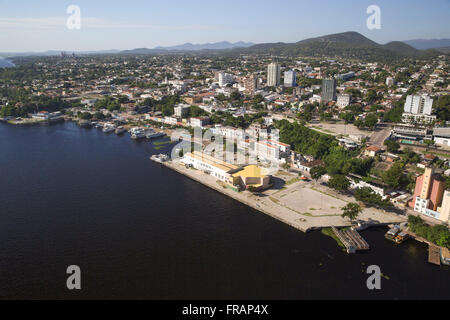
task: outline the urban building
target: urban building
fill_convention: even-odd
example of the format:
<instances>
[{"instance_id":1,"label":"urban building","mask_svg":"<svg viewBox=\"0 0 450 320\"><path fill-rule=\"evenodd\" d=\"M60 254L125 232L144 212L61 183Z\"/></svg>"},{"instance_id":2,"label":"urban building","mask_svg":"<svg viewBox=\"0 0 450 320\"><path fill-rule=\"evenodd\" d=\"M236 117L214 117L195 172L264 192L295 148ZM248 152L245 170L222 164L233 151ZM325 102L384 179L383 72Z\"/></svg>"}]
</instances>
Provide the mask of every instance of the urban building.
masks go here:
<instances>
[{"instance_id":1,"label":"urban building","mask_svg":"<svg viewBox=\"0 0 450 320\"><path fill-rule=\"evenodd\" d=\"M450 128L435 128L433 129L434 143L437 145L450 147Z\"/></svg>"},{"instance_id":2,"label":"urban building","mask_svg":"<svg viewBox=\"0 0 450 320\"><path fill-rule=\"evenodd\" d=\"M336 80L333 78L329 79L323 79L322 82L322 93L321 100L324 104L325 103L336 100Z\"/></svg>"},{"instance_id":3,"label":"urban building","mask_svg":"<svg viewBox=\"0 0 450 320\"><path fill-rule=\"evenodd\" d=\"M257 80L258 80L257 76L253 75L251 75L249 76L244 78L243 81L244 89L245 87L244 93L248 95L253 95L257 89L258 87L258 85Z\"/></svg>"},{"instance_id":4,"label":"urban building","mask_svg":"<svg viewBox=\"0 0 450 320\"><path fill-rule=\"evenodd\" d=\"M250 186L260 190L268 188L270 183L270 176L267 174L266 169L260 167L256 165L249 165L241 167L232 164L198 151L194 151L184 155L181 161L186 164L208 173L212 176L226 183L227 186L236 191L243 189L248 189Z\"/></svg>"},{"instance_id":5,"label":"urban building","mask_svg":"<svg viewBox=\"0 0 450 320\"><path fill-rule=\"evenodd\" d=\"M296 85L296 75L295 71L291 70L287 70L289 71L284 72L284 86L287 87L295 87Z\"/></svg>"},{"instance_id":6,"label":"urban building","mask_svg":"<svg viewBox=\"0 0 450 320\"><path fill-rule=\"evenodd\" d=\"M341 74L337 75L337 78L341 80L344 80L345 81L355 77L355 73L351 71L352 72L344 73L346 74Z\"/></svg>"},{"instance_id":7,"label":"urban building","mask_svg":"<svg viewBox=\"0 0 450 320\"><path fill-rule=\"evenodd\" d=\"M280 85L281 71L280 65L274 62L268 65L267 78L267 86L271 87L278 86Z\"/></svg>"},{"instance_id":8,"label":"urban building","mask_svg":"<svg viewBox=\"0 0 450 320\"><path fill-rule=\"evenodd\" d=\"M188 104L179 104L175 107L174 108L174 112L175 116L179 117L183 117L189 113L190 109L190 105Z\"/></svg>"},{"instance_id":9,"label":"urban building","mask_svg":"<svg viewBox=\"0 0 450 320\"><path fill-rule=\"evenodd\" d=\"M350 105L351 101L351 95L349 94L339 94L337 97L337 101L336 105L341 108L345 108L346 106Z\"/></svg>"},{"instance_id":10,"label":"urban building","mask_svg":"<svg viewBox=\"0 0 450 320\"><path fill-rule=\"evenodd\" d=\"M258 157L262 160L272 161L277 162L281 159L281 155L290 152L290 145L274 140L269 139L267 140L261 140L255 143L255 147L254 151Z\"/></svg>"},{"instance_id":11,"label":"urban building","mask_svg":"<svg viewBox=\"0 0 450 320\"><path fill-rule=\"evenodd\" d=\"M404 112L402 116L402 120L404 123L419 122L423 122L427 123L435 121L437 116L431 115L432 111L433 99L426 95L408 95L405 102L404 107Z\"/></svg>"},{"instance_id":12,"label":"urban building","mask_svg":"<svg viewBox=\"0 0 450 320\"><path fill-rule=\"evenodd\" d=\"M409 206L413 208L417 212L443 221L448 223L449 212L450 208L450 195L448 191L445 191L445 181L437 174L435 174L433 168L425 168L424 174L416 178L416 184L413 199L409 202ZM443 197L445 192L445 198Z\"/></svg>"},{"instance_id":13,"label":"urban building","mask_svg":"<svg viewBox=\"0 0 450 320\"><path fill-rule=\"evenodd\" d=\"M190 125L193 127L201 127L201 128L210 123L210 118L208 117L192 117L194 118L190 118Z\"/></svg>"},{"instance_id":14,"label":"urban building","mask_svg":"<svg viewBox=\"0 0 450 320\"><path fill-rule=\"evenodd\" d=\"M394 78L390 77L387 77L386 80L386 86L391 86L395 85L395 81Z\"/></svg>"},{"instance_id":15,"label":"urban building","mask_svg":"<svg viewBox=\"0 0 450 320\"><path fill-rule=\"evenodd\" d=\"M234 79L233 80L233 75L227 73L221 72L218 76L219 86L221 86L222 87L227 85L228 84L232 84Z\"/></svg>"}]
</instances>

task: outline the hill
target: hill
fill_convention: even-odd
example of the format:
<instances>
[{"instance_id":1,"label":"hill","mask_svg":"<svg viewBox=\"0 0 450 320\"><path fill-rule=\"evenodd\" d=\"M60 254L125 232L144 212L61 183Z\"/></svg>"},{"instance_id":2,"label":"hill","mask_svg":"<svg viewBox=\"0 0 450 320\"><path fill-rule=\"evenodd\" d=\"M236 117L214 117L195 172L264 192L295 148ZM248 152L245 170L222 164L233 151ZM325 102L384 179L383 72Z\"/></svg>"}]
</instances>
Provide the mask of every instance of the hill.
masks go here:
<instances>
[{"instance_id":1,"label":"hill","mask_svg":"<svg viewBox=\"0 0 450 320\"><path fill-rule=\"evenodd\" d=\"M377 60L384 59L392 59L404 57L419 57L423 55L436 54L432 52L423 52L412 47L402 42L395 41L384 45L379 44L367 38L359 33L351 31L351 32L338 33L319 37L306 39L295 43L274 43L258 44L247 48L233 49L232 52L237 53L253 53L279 55L294 55L315 56L320 57L324 56L329 57L360 58Z\"/></svg>"},{"instance_id":2,"label":"hill","mask_svg":"<svg viewBox=\"0 0 450 320\"><path fill-rule=\"evenodd\" d=\"M450 39L415 39L411 40L403 41L403 42L419 50L434 49L439 48L450 47Z\"/></svg>"},{"instance_id":3,"label":"hill","mask_svg":"<svg viewBox=\"0 0 450 320\"><path fill-rule=\"evenodd\" d=\"M237 48L242 48L249 47L255 44L250 42L244 42L240 41L238 42L232 43L225 41L221 42L212 43L198 44L186 43L181 45L165 47L160 46L152 49L146 48L138 48L130 50L125 50L120 53L127 54L156 54L160 53L181 52L190 52L210 50L223 50Z\"/></svg>"}]
</instances>

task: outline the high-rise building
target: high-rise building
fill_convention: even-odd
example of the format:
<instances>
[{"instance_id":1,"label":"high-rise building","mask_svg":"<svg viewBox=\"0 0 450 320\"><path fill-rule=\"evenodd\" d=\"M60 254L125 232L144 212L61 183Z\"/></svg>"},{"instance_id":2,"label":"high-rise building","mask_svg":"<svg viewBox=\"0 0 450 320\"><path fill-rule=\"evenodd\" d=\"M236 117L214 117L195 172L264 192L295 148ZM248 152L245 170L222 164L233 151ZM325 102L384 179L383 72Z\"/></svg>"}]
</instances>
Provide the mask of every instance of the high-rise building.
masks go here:
<instances>
[{"instance_id":1,"label":"high-rise building","mask_svg":"<svg viewBox=\"0 0 450 320\"><path fill-rule=\"evenodd\" d=\"M448 211L450 207L448 203L442 200L448 201L450 199L444 198L445 186L445 181L437 174L435 174L433 168L426 168L424 174L416 178L416 184L413 199L409 202L409 206L413 208L415 211L434 218L441 220L442 216L446 219L445 222L448 222L448 212L441 212L444 211Z\"/></svg>"},{"instance_id":2,"label":"high-rise building","mask_svg":"<svg viewBox=\"0 0 450 320\"><path fill-rule=\"evenodd\" d=\"M226 73L222 72L218 74L219 86L223 87L224 86L228 84L234 83L233 82L233 75Z\"/></svg>"},{"instance_id":3,"label":"high-rise building","mask_svg":"<svg viewBox=\"0 0 450 320\"><path fill-rule=\"evenodd\" d=\"M436 119L436 116L431 115L432 111L433 99L426 95L408 95L405 102L404 107L404 112L402 116L402 121L406 123L413 121L420 122L418 121L431 122Z\"/></svg>"},{"instance_id":4,"label":"high-rise building","mask_svg":"<svg viewBox=\"0 0 450 320\"><path fill-rule=\"evenodd\" d=\"M394 78L390 77L387 77L386 80L386 86L392 86L396 83L395 82Z\"/></svg>"},{"instance_id":5,"label":"high-rise building","mask_svg":"<svg viewBox=\"0 0 450 320\"><path fill-rule=\"evenodd\" d=\"M322 82L322 102L326 103L331 101L336 100L336 81L333 77L329 79L323 79Z\"/></svg>"},{"instance_id":6,"label":"high-rise building","mask_svg":"<svg viewBox=\"0 0 450 320\"><path fill-rule=\"evenodd\" d=\"M405 102L404 107L404 113L420 114L431 115L433 102L433 99L426 95L408 95Z\"/></svg>"},{"instance_id":7,"label":"high-rise building","mask_svg":"<svg viewBox=\"0 0 450 320\"><path fill-rule=\"evenodd\" d=\"M257 89L257 80L258 80L257 76L253 75L249 75L251 76L246 77L243 79L243 83L245 90L245 94L252 95L254 94Z\"/></svg>"},{"instance_id":8,"label":"high-rise building","mask_svg":"<svg viewBox=\"0 0 450 320\"><path fill-rule=\"evenodd\" d=\"M281 85L280 84L281 72L280 65L276 63L273 62L268 65L267 78L267 86L272 87Z\"/></svg>"},{"instance_id":9,"label":"high-rise building","mask_svg":"<svg viewBox=\"0 0 450 320\"><path fill-rule=\"evenodd\" d=\"M284 86L287 87L295 87L296 85L296 75L295 71L291 70L284 72Z\"/></svg>"}]
</instances>

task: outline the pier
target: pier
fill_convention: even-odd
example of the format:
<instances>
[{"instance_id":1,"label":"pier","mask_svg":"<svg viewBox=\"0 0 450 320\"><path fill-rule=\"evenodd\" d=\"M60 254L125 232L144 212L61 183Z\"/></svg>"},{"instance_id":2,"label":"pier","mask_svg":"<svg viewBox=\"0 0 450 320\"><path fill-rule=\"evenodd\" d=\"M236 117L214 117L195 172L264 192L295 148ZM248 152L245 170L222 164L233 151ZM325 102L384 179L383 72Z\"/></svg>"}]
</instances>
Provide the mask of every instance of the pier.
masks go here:
<instances>
[{"instance_id":1,"label":"pier","mask_svg":"<svg viewBox=\"0 0 450 320\"><path fill-rule=\"evenodd\" d=\"M355 253L356 251L363 250L369 250L370 248L369 244L364 240L356 230L348 229L343 230L339 230L335 227L332 227L333 232L335 233L338 238L339 238L346 248L348 253Z\"/></svg>"},{"instance_id":2,"label":"pier","mask_svg":"<svg viewBox=\"0 0 450 320\"><path fill-rule=\"evenodd\" d=\"M440 248L434 245L429 244L428 253L428 262L440 266L441 262L440 255Z\"/></svg>"}]
</instances>

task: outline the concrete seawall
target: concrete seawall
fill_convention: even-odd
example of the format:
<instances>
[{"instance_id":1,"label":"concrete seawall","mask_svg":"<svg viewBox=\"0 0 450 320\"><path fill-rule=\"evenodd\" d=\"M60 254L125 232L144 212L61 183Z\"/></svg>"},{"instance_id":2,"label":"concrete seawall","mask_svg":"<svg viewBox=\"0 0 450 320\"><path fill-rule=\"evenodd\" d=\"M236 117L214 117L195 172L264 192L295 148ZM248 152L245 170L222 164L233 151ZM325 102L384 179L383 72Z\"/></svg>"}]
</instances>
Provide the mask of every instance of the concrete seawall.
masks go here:
<instances>
[{"instance_id":1,"label":"concrete seawall","mask_svg":"<svg viewBox=\"0 0 450 320\"><path fill-rule=\"evenodd\" d=\"M182 168L178 168L180 165L170 162L161 163L166 167L169 168L194 180L206 186L232 198L253 208L254 209L266 214L299 230L305 232L309 231L316 228L306 228L299 223L295 223L294 221L284 218L282 213L277 213L266 210L260 206L253 202L245 199L246 195L240 194L236 192L223 187L219 185L215 182L213 184L208 181L201 179L194 174L189 172L190 169L183 170Z\"/></svg>"},{"instance_id":2,"label":"concrete seawall","mask_svg":"<svg viewBox=\"0 0 450 320\"><path fill-rule=\"evenodd\" d=\"M305 185L300 181L291 184L279 190L267 190L262 197L257 196L247 191L241 192L234 191L226 187L222 184L214 177L199 170L187 168L180 162L166 161L162 165L188 177L214 190L232 198L248 206L280 221L298 230L305 232L331 227L347 227L351 225L350 219L342 218L340 210L336 208L348 202L355 201L351 198L343 199L338 199L331 195L327 194L326 190L315 190L315 188ZM405 218L371 208L364 209L358 220L367 221L372 226L403 222ZM324 208L324 203L328 203L328 208Z\"/></svg>"}]
</instances>

